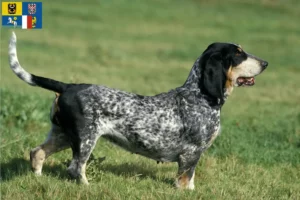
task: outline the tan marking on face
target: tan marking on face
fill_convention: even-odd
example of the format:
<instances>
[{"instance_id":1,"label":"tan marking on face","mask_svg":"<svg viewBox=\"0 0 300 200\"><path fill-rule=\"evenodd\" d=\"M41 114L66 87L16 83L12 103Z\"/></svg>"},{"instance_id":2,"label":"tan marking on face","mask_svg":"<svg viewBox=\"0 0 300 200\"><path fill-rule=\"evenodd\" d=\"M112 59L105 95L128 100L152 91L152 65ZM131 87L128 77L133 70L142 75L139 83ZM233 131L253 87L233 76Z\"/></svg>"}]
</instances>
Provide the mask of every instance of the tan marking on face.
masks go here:
<instances>
[{"instance_id":1,"label":"tan marking on face","mask_svg":"<svg viewBox=\"0 0 300 200\"><path fill-rule=\"evenodd\" d=\"M233 76L232 72L233 74L232 70L232 66L231 65L228 71L226 76L227 78L225 85L226 90L225 95L230 95L232 93L234 84Z\"/></svg>"},{"instance_id":2,"label":"tan marking on face","mask_svg":"<svg viewBox=\"0 0 300 200\"><path fill-rule=\"evenodd\" d=\"M240 47L236 49L241 53L243 52L242 48Z\"/></svg>"},{"instance_id":3,"label":"tan marking on face","mask_svg":"<svg viewBox=\"0 0 300 200\"><path fill-rule=\"evenodd\" d=\"M239 43L237 46L242 49L242 47Z\"/></svg>"}]
</instances>

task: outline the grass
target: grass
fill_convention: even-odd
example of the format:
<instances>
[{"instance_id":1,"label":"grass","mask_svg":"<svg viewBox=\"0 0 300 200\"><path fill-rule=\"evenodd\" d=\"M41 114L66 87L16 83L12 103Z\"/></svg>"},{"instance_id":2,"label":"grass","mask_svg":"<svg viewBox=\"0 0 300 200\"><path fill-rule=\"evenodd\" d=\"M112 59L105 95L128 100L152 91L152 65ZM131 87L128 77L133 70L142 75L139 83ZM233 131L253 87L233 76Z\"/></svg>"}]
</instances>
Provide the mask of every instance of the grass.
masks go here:
<instances>
[{"instance_id":1,"label":"grass","mask_svg":"<svg viewBox=\"0 0 300 200\"><path fill-rule=\"evenodd\" d=\"M269 61L269 68L257 78L256 85L250 88L237 88L221 110L222 132L210 149L203 154L196 171L196 191L180 191L173 188L172 183L177 170L176 163L155 164L156 162L137 155L131 154L100 138L86 173L90 183L88 187L77 184L69 178L66 172L66 165L71 157L71 151L67 150L49 157L45 164L43 177L35 177L30 170L29 159L29 150L43 142L49 129L48 119L50 107L54 94L48 91L28 86L14 75L9 68L7 61L7 45L11 30L1 29L1 78L0 136L1 170L1 199L8 199L251 199L300 199L300 100L299 78L300 28L298 24L300 2L295 0L256 0L200 1L160 0L144 1L133 0L89 1L43 1L43 30L15 30L18 37L18 53L21 64L32 73L68 82L85 82L99 84L147 95L163 92L183 84L193 63L209 44L215 41L233 42L241 44L245 50Z\"/></svg>"}]
</instances>

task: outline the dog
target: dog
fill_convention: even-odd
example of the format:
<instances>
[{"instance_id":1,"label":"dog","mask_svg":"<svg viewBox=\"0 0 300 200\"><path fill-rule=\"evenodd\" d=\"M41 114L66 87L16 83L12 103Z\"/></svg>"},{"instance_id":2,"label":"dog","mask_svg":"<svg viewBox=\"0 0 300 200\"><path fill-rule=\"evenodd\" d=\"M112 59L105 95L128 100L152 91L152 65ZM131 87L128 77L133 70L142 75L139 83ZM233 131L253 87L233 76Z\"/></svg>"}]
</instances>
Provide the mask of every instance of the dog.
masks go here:
<instances>
[{"instance_id":1,"label":"dog","mask_svg":"<svg viewBox=\"0 0 300 200\"><path fill-rule=\"evenodd\" d=\"M8 3L8 13L11 14L15 14L16 13L17 5L16 3Z\"/></svg>"},{"instance_id":2,"label":"dog","mask_svg":"<svg viewBox=\"0 0 300 200\"><path fill-rule=\"evenodd\" d=\"M16 47L16 36L13 32L9 44L9 61L11 69L20 79L33 86L38 86L57 93L50 111L51 129L45 142L30 151L30 156L32 169L37 175L41 175L43 163L47 157L54 153L70 147L73 153L73 158L67 170L72 177L83 183L88 184L85 172L87 161L100 136L107 139L128 151L162 162L178 162L178 171L175 183L178 188L187 189L194 189L195 168L202 154L213 142L220 132L220 110L235 86L253 86L255 82L255 77L261 73L268 66L268 62L247 53L239 45L228 43L214 43L210 45L206 49L195 62L184 84L167 92L151 96L144 96L98 85L86 84L69 84L31 74L24 70L18 61Z\"/></svg>"},{"instance_id":3,"label":"dog","mask_svg":"<svg viewBox=\"0 0 300 200\"><path fill-rule=\"evenodd\" d=\"M7 24L13 24L15 28L16 26L17 28L17 21L15 21L10 17L8 17L8 21Z\"/></svg>"}]
</instances>

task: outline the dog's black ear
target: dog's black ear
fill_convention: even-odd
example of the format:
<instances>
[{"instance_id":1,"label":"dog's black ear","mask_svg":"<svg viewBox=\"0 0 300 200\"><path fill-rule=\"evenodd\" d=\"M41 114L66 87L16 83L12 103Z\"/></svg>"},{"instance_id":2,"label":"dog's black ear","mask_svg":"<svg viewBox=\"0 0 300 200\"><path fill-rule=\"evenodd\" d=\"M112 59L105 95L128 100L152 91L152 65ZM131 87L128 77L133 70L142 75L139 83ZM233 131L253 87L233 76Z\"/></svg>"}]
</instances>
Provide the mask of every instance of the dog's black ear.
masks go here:
<instances>
[{"instance_id":1,"label":"dog's black ear","mask_svg":"<svg viewBox=\"0 0 300 200\"><path fill-rule=\"evenodd\" d=\"M223 101L224 95L224 88L226 80L226 74L224 64L223 62L221 53L217 53L217 52L207 56L207 59L205 64L204 62L203 80L203 84L204 88L208 94L214 98L220 99L221 103Z\"/></svg>"}]
</instances>

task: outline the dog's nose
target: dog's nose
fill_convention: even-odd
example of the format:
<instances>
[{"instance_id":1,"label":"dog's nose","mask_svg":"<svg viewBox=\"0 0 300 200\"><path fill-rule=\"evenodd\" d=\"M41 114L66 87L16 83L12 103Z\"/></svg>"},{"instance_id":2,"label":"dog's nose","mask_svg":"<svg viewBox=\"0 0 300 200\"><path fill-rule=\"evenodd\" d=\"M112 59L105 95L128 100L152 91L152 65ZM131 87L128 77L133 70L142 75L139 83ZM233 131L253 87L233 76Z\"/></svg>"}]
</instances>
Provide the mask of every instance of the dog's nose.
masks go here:
<instances>
[{"instance_id":1,"label":"dog's nose","mask_svg":"<svg viewBox=\"0 0 300 200\"><path fill-rule=\"evenodd\" d=\"M262 61L261 64L264 69L268 66L268 62L266 61Z\"/></svg>"}]
</instances>

